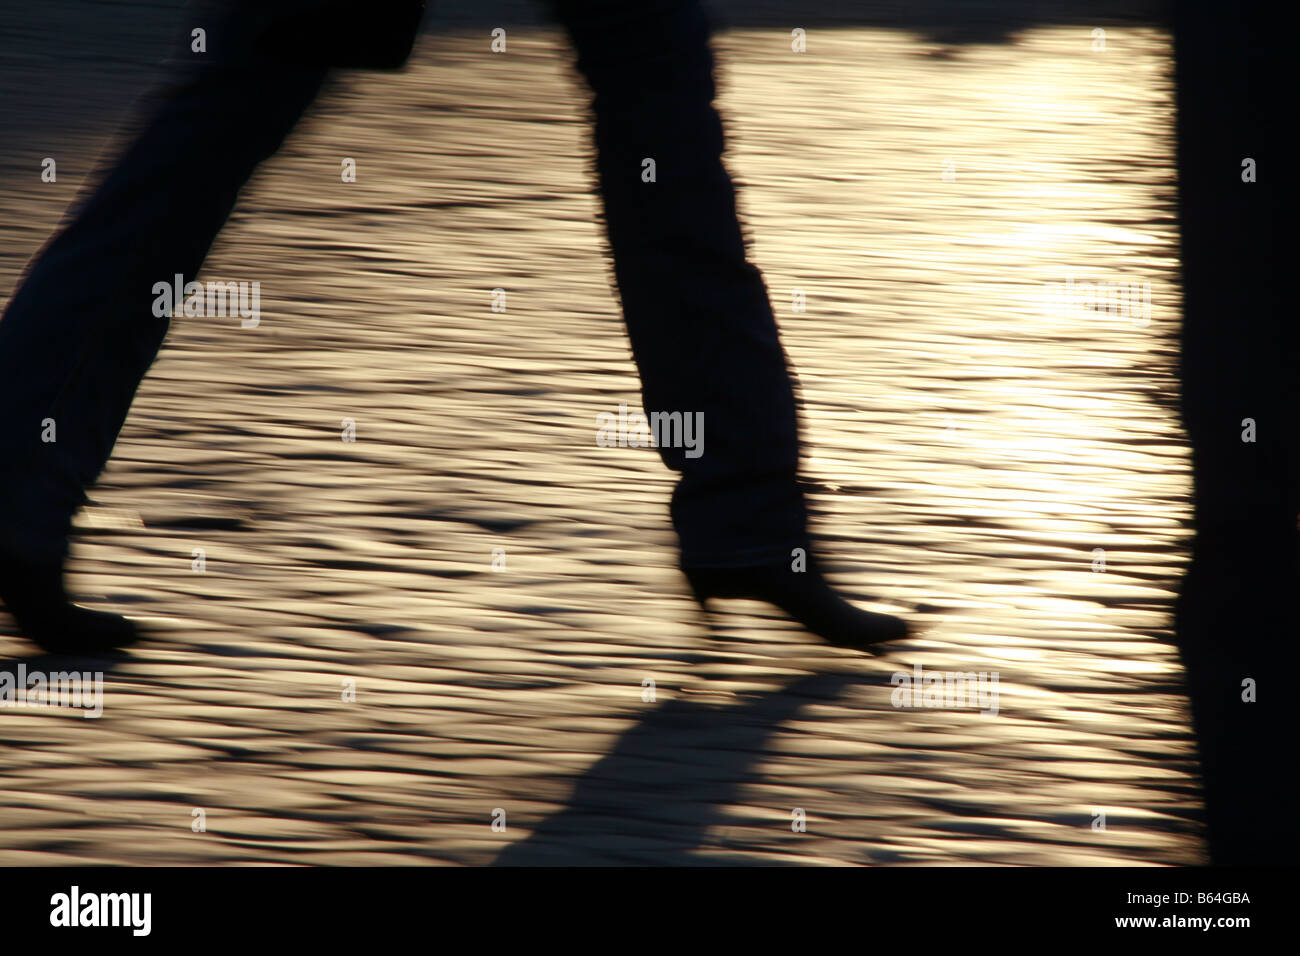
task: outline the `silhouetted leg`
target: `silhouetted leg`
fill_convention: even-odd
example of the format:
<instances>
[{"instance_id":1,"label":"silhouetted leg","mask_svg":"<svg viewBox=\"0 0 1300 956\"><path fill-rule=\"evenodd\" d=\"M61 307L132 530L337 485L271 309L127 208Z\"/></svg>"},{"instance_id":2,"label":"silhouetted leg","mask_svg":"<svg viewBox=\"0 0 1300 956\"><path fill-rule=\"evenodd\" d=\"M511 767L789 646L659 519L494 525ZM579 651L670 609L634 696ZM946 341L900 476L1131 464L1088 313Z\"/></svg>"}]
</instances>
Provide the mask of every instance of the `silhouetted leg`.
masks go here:
<instances>
[{"instance_id":1,"label":"silhouetted leg","mask_svg":"<svg viewBox=\"0 0 1300 956\"><path fill-rule=\"evenodd\" d=\"M795 391L764 283L757 269L747 261L731 180L723 165L724 131L712 103L715 93L708 24L698 0L559 0L554 5L576 44L579 67L594 93L597 170L618 285L647 413L703 414L703 444L697 457L686 447L659 447L664 463L681 474L670 509L681 547L681 563L696 598L705 608L713 598L747 598L770 602L831 643L856 647L907 635L903 620L854 608L830 587L808 545L805 504L798 481L799 445Z\"/></svg>"},{"instance_id":2,"label":"silhouetted leg","mask_svg":"<svg viewBox=\"0 0 1300 956\"><path fill-rule=\"evenodd\" d=\"M256 50L270 6L200 4L189 16L213 10L230 15L206 21L209 47L187 63L189 26L167 82L145 99L148 121L79 207L67 226L40 252L0 322L0 601L24 634L51 652L85 652L126 645L138 637L133 621L73 604L64 589L63 566L72 518L108 459L141 379L152 362L167 330L167 316L155 314L155 284L192 281L255 165L273 153L320 87L326 67L284 64Z\"/></svg>"},{"instance_id":3,"label":"silhouetted leg","mask_svg":"<svg viewBox=\"0 0 1300 956\"><path fill-rule=\"evenodd\" d=\"M1184 298L1181 374L1183 415L1192 445L1196 534L1192 561L1179 597L1177 626L1200 753L1212 863L1293 865L1300 850L1300 829L1294 809L1294 686L1300 630L1297 626L1297 514L1300 510L1300 362L1294 306L1280 295L1285 241L1280 186L1290 176L1288 152L1279 147L1282 119L1268 108L1287 80L1280 74L1286 40L1271 6L1253 0L1235 4L1178 4L1174 10L1178 92L1178 155ZM1246 159L1257 163L1253 181L1244 181Z\"/></svg>"},{"instance_id":4,"label":"silhouetted leg","mask_svg":"<svg viewBox=\"0 0 1300 956\"><path fill-rule=\"evenodd\" d=\"M71 519L108 458L140 380L152 362L166 332L168 318L154 316L154 284L179 274L191 282L247 179L260 161L273 154L319 87L325 71L250 62L180 73L146 99L150 119L89 195L72 220L41 252L0 320L0 455L4 470L0 477L0 552L43 561L61 559Z\"/></svg>"},{"instance_id":5,"label":"silhouetted leg","mask_svg":"<svg viewBox=\"0 0 1300 956\"><path fill-rule=\"evenodd\" d=\"M791 561L791 549L805 545L805 507L797 481L798 443L795 394L763 279L746 257L732 183L722 163L724 132L712 104L715 92L708 25L698 0L559 0L553 5L574 41L580 69L593 91L598 175L619 293L642 386L644 410L703 414L703 454L692 459L683 448L660 448L664 463L681 474L671 505L685 566L729 566ZM643 179L646 159L654 161L654 182Z\"/></svg>"}]
</instances>

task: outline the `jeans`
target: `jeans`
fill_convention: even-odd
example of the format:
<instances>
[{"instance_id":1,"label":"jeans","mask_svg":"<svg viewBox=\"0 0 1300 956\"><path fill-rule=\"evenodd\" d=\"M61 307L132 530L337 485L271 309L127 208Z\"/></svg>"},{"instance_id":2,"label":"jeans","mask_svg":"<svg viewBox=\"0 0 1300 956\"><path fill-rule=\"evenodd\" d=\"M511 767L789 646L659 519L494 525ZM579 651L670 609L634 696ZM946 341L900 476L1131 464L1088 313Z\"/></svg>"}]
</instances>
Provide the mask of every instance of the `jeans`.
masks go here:
<instances>
[{"instance_id":1,"label":"jeans","mask_svg":"<svg viewBox=\"0 0 1300 956\"><path fill-rule=\"evenodd\" d=\"M413 0L376 0L359 56L342 49L326 19L338 0L207 0L189 7L163 82L142 101L147 120L123 154L102 172L66 225L38 254L0 323L0 552L39 561L62 560L73 517L108 460L136 390L164 339L170 319L154 315L155 282L193 279L255 166L274 154L335 66L393 66L392 48L408 50L416 22L404 14L387 21L380 14ZM799 451L795 392L762 276L746 257L731 181L722 163L723 130L712 104L715 92L708 24L698 0L552 0L550 6L574 42L578 66L593 94L597 175L615 275L647 411L702 413L705 442L698 458L675 446L657 449L665 464L681 474L670 504L684 567L733 566L789 560L792 548L806 547L804 502L797 478ZM206 51L195 52L190 30L206 23ZM643 159L655 159L655 182L642 181Z\"/></svg>"}]
</instances>

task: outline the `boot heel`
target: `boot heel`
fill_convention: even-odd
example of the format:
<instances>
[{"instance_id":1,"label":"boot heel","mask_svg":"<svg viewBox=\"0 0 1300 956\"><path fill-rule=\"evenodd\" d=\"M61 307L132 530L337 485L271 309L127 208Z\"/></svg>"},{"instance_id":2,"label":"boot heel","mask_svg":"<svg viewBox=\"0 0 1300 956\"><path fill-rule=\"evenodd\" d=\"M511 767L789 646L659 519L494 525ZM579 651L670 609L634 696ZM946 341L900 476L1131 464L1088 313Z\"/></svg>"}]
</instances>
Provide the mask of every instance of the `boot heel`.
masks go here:
<instances>
[{"instance_id":1,"label":"boot heel","mask_svg":"<svg viewBox=\"0 0 1300 956\"><path fill-rule=\"evenodd\" d=\"M701 609L706 615L710 612L709 602L713 595L709 593L703 582L695 575L689 572L684 572L691 592L692 596Z\"/></svg>"}]
</instances>

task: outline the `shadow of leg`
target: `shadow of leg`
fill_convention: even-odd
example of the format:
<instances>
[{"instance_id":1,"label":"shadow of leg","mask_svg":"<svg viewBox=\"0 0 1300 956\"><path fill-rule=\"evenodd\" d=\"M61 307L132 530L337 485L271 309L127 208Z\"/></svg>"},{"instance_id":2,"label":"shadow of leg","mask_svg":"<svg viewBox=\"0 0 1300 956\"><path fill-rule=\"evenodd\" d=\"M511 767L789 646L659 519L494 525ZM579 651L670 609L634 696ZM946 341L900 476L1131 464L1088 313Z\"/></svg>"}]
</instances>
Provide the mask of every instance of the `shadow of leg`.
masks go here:
<instances>
[{"instance_id":1,"label":"shadow of leg","mask_svg":"<svg viewBox=\"0 0 1300 956\"><path fill-rule=\"evenodd\" d=\"M702 862L689 852L703 844L708 829L723 820L722 808L734 803L742 787L753 779L767 740L809 700L831 700L849 683L858 680L852 673L812 674L738 706L717 708L679 700L665 702L623 735L612 751L589 769L579 781L566 807L542 822L530 836L508 847L494 862L500 866L685 865Z\"/></svg>"}]
</instances>

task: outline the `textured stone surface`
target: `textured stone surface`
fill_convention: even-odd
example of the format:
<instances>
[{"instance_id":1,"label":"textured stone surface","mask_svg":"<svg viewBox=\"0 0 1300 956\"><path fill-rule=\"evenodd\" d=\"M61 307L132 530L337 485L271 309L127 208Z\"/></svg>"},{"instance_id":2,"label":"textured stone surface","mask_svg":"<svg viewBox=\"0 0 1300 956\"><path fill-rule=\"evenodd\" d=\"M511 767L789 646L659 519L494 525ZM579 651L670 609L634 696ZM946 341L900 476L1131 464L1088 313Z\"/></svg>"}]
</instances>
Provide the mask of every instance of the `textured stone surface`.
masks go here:
<instances>
[{"instance_id":1,"label":"textured stone surface","mask_svg":"<svg viewBox=\"0 0 1300 956\"><path fill-rule=\"evenodd\" d=\"M742 28L720 36L725 111L746 221L801 378L818 526L839 584L925 625L918 636L868 657L831 649L751 605L708 628L677 577L665 507L672 481L651 451L595 447L595 413L638 404L638 386L608 280L587 172L584 101L557 33L518 29L501 57L476 32L426 36L403 74L343 76L280 154L256 178L208 261L206 279L261 281L263 318L256 330L222 318L180 319L142 391L75 546L72 583L91 601L143 617L157 636L106 667L104 715L0 709L0 864L55 863L1180 863L1200 860L1194 757L1167 618L1186 543L1188 461L1172 407L1177 258L1171 208L1169 40L1151 26L1114 27L1101 54L1084 26L1039 25L1006 42L950 47L912 32L868 26L810 32L807 55L790 53L789 30ZM122 58L58 59L80 29L58 42L8 47L0 72L11 137L0 148L0 294L8 295L144 79L142 36L124 29ZM925 670L999 672L999 713L893 707L891 674ZM1043 314L1042 289L1067 277L1151 282L1152 321ZM64 668L0 629L0 667ZM59 156L59 183L40 183L39 158ZM342 156L357 158L358 183L339 183ZM494 287L508 290L507 312L490 312ZM342 419L356 420L356 443L340 441ZM794 288L806 291L807 312L790 311ZM793 809L806 812L807 833L791 832ZM194 808L205 810L207 832L191 832ZM492 572L492 549L505 548L506 570Z\"/></svg>"}]
</instances>

